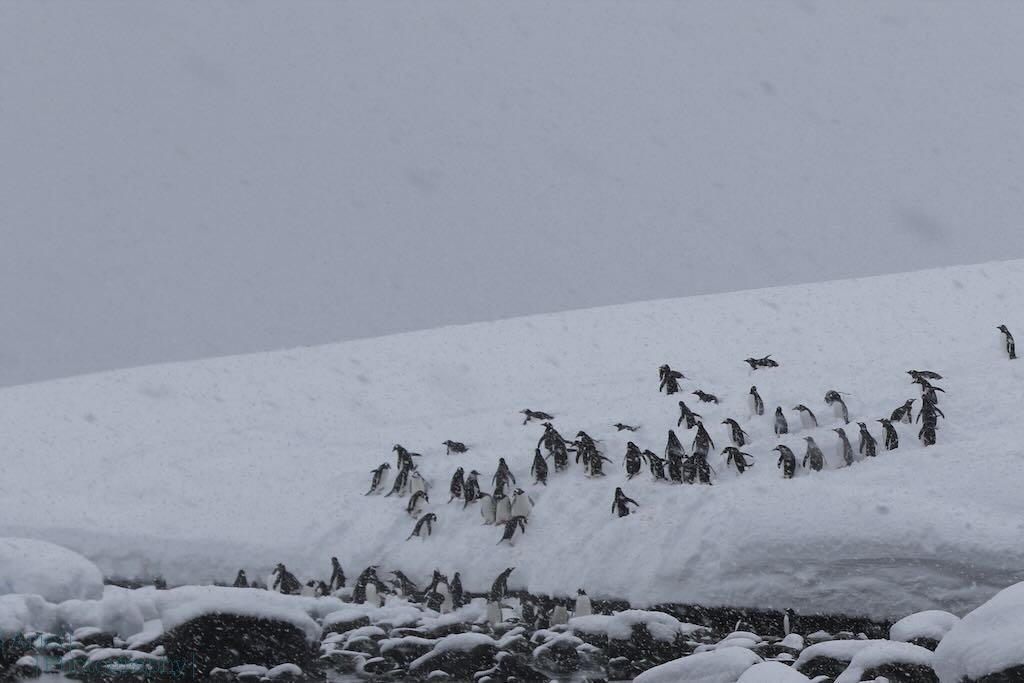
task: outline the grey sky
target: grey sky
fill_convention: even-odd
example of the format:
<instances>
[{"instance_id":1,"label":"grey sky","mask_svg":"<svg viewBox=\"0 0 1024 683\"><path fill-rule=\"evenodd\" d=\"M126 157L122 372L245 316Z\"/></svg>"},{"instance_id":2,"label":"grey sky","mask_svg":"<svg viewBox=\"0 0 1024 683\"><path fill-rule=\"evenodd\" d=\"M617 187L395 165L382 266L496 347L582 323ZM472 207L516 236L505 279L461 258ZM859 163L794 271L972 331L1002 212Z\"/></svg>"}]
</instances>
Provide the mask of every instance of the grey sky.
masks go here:
<instances>
[{"instance_id":1,"label":"grey sky","mask_svg":"<svg viewBox=\"0 0 1024 683\"><path fill-rule=\"evenodd\" d=\"M1005 3L826 3L799 2L587 3L171 3L102 1L93 3L2 3L0 14L0 385L124 366L301 345L524 314L1023 256L1024 5Z\"/></svg>"}]
</instances>

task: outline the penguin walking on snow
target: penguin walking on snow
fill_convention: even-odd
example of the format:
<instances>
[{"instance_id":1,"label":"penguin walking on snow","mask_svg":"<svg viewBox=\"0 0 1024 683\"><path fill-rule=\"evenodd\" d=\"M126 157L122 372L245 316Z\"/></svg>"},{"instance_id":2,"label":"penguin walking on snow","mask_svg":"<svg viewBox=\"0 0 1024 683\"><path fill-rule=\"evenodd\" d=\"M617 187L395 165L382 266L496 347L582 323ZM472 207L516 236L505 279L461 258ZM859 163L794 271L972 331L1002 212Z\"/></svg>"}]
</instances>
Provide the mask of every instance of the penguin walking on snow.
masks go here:
<instances>
[{"instance_id":1,"label":"penguin walking on snow","mask_svg":"<svg viewBox=\"0 0 1024 683\"><path fill-rule=\"evenodd\" d=\"M239 570L232 587L241 588L249 587L248 581L244 570Z\"/></svg>"},{"instance_id":2,"label":"penguin walking on snow","mask_svg":"<svg viewBox=\"0 0 1024 683\"><path fill-rule=\"evenodd\" d=\"M531 474L534 478L534 484L542 484L546 486L548 473L548 466L545 459L541 454L540 449L536 447L535 454L531 468Z\"/></svg>"},{"instance_id":3,"label":"penguin walking on snow","mask_svg":"<svg viewBox=\"0 0 1024 683\"><path fill-rule=\"evenodd\" d=\"M430 485L423 477L421 473L416 469L413 470L410 474L408 488L410 494L425 493L428 491Z\"/></svg>"},{"instance_id":4,"label":"penguin walking on snow","mask_svg":"<svg viewBox=\"0 0 1024 683\"><path fill-rule=\"evenodd\" d=\"M807 443L807 449L802 464L804 468L810 467L814 471L822 471L824 464L824 456L822 452L815 442L813 438L809 436L804 438Z\"/></svg>"},{"instance_id":5,"label":"penguin walking on snow","mask_svg":"<svg viewBox=\"0 0 1024 683\"><path fill-rule=\"evenodd\" d=\"M849 424L848 410L846 405L838 391L834 390L829 390L826 394L824 399L826 404L832 407L836 417L843 420L844 424Z\"/></svg>"},{"instance_id":6,"label":"penguin walking on snow","mask_svg":"<svg viewBox=\"0 0 1024 683\"><path fill-rule=\"evenodd\" d=\"M526 517L511 517L504 522L504 527L503 534L498 544L506 542L513 547L517 539L525 533L527 522Z\"/></svg>"},{"instance_id":7,"label":"penguin walking on snow","mask_svg":"<svg viewBox=\"0 0 1024 683\"><path fill-rule=\"evenodd\" d=\"M411 534L406 540L410 540L414 536L419 537L423 540L432 534L432 526L437 518L435 513L426 513L418 520Z\"/></svg>"},{"instance_id":8,"label":"penguin walking on snow","mask_svg":"<svg viewBox=\"0 0 1024 683\"><path fill-rule=\"evenodd\" d=\"M664 469L665 461L650 450L645 450L641 455L647 460L652 476L655 481L663 481L667 480Z\"/></svg>"},{"instance_id":9,"label":"penguin walking on snow","mask_svg":"<svg viewBox=\"0 0 1024 683\"><path fill-rule=\"evenodd\" d=\"M764 402L759 394L756 386L751 386L749 393L750 396L749 401L751 414L760 416L764 414Z\"/></svg>"},{"instance_id":10,"label":"penguin walking on snow","mask_svg":"<svg viewBox=\"0 0 1024 683\"><path fill-rule=\"evenodd\" d=\"M642 454L636 444L631 441L627 443L627 451L623 459L627 475L627 479L631 479L639 473L642 462Z\"/></svg>"},{"instance_id":11,"label":"penguin walking on snow","mask_svg":"<svg viewBox=\"0 0 1024 683\"><path fill-rule=\"evenodd\" d=\"M669 395L676 393L681 390L678 383L679 379L686 379L683 373L673 370L666 364L659 367L659 377L660 381L659 388L659 393L664 390Z\"/></svg>"},{"instance_id":12,"label":"penguin walking on snow","mask_svg":"<svg viewBox=\"0 0 1024 683\"><path fill-rule=\"evenodd\" d=\"M846 466L852 465L854 461L854 456L852 446L843 428L834 428L833 431L836 432L840 439L839 454Z\"/></svg>"},{"instance_id":13,"label":"penguin walking on snow","mask_svg":"<svg viewBox=\"0 0 1024 683\"><path fill-rule=\"evenodd\" d=\"M942 388L932 385L926 378L918 377L911 382L917 384L921 387L922 395L922 400L927 400L937 404L938 402L938 397L936 392L945 393L945 392Z\"/></svg>"},{"instance_id":14,"label":"penguin walking on snow","mask_svg":"<svg viewBox=\"0 0 1024 683\"><path fill-rule=\"evenodd\" d=\"M450 504L453 500L461 498L463 494L464 482L464 469L460 466L454 473L450 482L450 498L448 502Z\"/></svg>"},{"instance_id":15,"label":"penguin walking on snow","mask_svg":"<svg viewBox=\"0 0 1024 683\"><path fill-rule=\"evenodd\" d=\"M868 431L866 423L862 422L857 422L860 430L859 452L864 457L876 457L876 453L877 443L875 438Z\"/></svg>"},{"instance_id":16,"label":"penguin walking on snow","mask_svg":"<svg viewBox=\"0 0 1024 683\"><path fill-rule=\"evenodd\" d=\"M783 435L788 433L788 423L780 406L778 406L775 411L774 426L774 431L777 436Z\"/></svg>"},{"instance_id":17,"label":"penguin walking on snow","mask_svg":"<svg viewBox=\"0 0 1024 683\"><path fill-rule=\"evenodd\" d=\"M499 458L499 463L495 473L492 478L492 484L495 494L503 494L505 489L508 485L510 480L512 484L516 484L516 480L514 476L511 472L504 458Z\"/></svg>"},{"instance_id":18,"label":"penguin walking on snow","mask_svg":"<svg viewBox=\"0 0 1024 683\"><path fill-rule=\"evenodd\" d=\"M494 524L505 524L511 517L511 498L507 495L505 493L493 495L494 505Z\"/></svg>"},{"instance_id":19,"label":"penguin walking on snow","mask_svg":"<svg viewBox=\"0 0 1024 683\"><path fill-rule=\"evenodd\" d=\"M593 613L591 600L583 589L578 589L573 615L574 617L587 616L591 615Z\"/></svg>"},{"instance_id":20,"label":"penguin walking on snow","mask_svg":"<svg viewBox=\"0 0 1024 683\"><path fill-rule=\"evenodd\" d=\"M679 401L678 405L680 409L680 416L677 421L677 427L681 427L685 419L687 430L691 429L698 423L699 419L702 419L702 415L693 412L683 401Z\"/></svg>"},{"instance_id":21,"label":"penguin walking on snow","mask_svg":"<svg viewBox=\"0 0 1024 683\"><path fill-rule=\"evenodd\" d=\"M271 585L273 590L277 591L283 594L298 594L301 590L301 585L295 575L288 571L283 563L279 563L271 574L275 577Z\"/></svg>"},{"instance_id":22,"label":"penguin walking on snow","mask_svg":"<svg viewBox=\"0 0 1024 683\"><path fill-rule=\"evenodd\" d=\"M794 477L796 466L796 459L795 455L791 449L784 445L779 445L772 449L781 453L776 467L783 469L783 476L786 480Z\"/></svg>"},{"instance_id":23,"label":"penguin walking on snow","mask_svg":"<svg viewBox=\"0 0 1024 683\"><path fill-rule=\"evenodd\" d=\"M476 470L472 470L465 478L463 488L464 509L471 503L476 501L481 495L478 479L479 474Z\"/></svg>"},{"instance_id":24,"label":"penguin walking on snow","mask_svg":"<svg viewBox=\"0 0 1024 683\"><path fill-rule=\"evenodd\" d=\"M487 598L488 602L498 603L508 594L508 586L507 584L509 575L514 571L515 567L509 567L502 571L496 578L492 584L490 591Z\"/></svg>"},{"instance_id":25,"label":"penguin walking on snow","mask_svg":"<svg viewBox=\"0 0 1024 683\"><path fill-rule=\"evenodd\" d=\"M793 409L799 412L801 422L801 426L803 430L813 429L818 427L818 423L815 415L809 408L802 404L797 404Z\"/></svg>"},{"instance_id":26,"label":"penguin walking on snow","mask_svg":"<svg viewBox=\"0 0 1024 683\"><path fill-rule=\"evenodd\" d=\"M746 440L748 436L746 432L744 432L736 420L729 418L727 418L720 424L729 425L731 437L735 446L742 447L746 444Z\"/></svg>"},{"instance_id":27,"label":"penguin walking on snow","mask_svg":"<svg viewBox=\"0 0 1024 683\"><path fill-rule=\"evenodd\" d=\"M346 583L346 577L341 565L337 557L332 557L331 560L332 570L328 584L328 592L330 593L345 587Z\"/></svg>"},{"instance_id":28,"label":"penguin walking on snow","mask_svg":"<svg viewBox=\"0 0 1024 683\"><path fill-rule=\"evenodd\" d=\"M1010 359L1016 359L1014 338L1005 324L1001 324L996 328L1003 333L1005 348Z\"/></svg>"},{"instance_id":29,"label":"penguin walking on snow","mask_svg":"<svg viewBox=\"0 0 1024 683\"><path fill-rule=\"evenodd\" d=\"M733 464L736 468L738 473L742 474L748 467L752 466L753 459L749 454L741 452L739 449L733 446L729 446L722 450L727 456L726 461L726 465ZM747 458L751 458L751 462L747 462Z\"/></svg>"},{"instance_id":30,"label":"penguin walking on snow","mask_svg":"<svg viewBox=\"0 0 1024 683\"><path fill-rule=\"evenodd\" d=\"M885 430L885 438L884 443L886 450L892 450L898 448L899 444L899 436L890 419L883 418L876 420L882 424Z\"/></svg>"},{"instance_id":31,"label":"penguin walking on snow","mask_svg":"<svg viewBox=\"0 0 1024 683\"><path fill-rule=\"evenodd\" d=\"M385 462L372 471L371 488L363 495L369 495L381 492L386 485L387 471L391 468L390 464Z\"/></svg>"},{"instance_id":32,"label":"penguin walking on snow","mask_svg":"<svg viewBox=\"0 0 1024 683\"><path fill-rule=\"evenodd\" d=\"M396 493L400 496L404 496L407 491L409 485L411 472L415 466L411 461L402 466L395 479L391 489L384 497L389 497Z\"/></svg>"},{"instance_id":33,"label":"penguin walking on snow","mask_svg":"<svg viewBox=\"0 0 1024 683\"><path fill-rule=\"evenodd\" d=\"M683 474L684 460L687 456L681 443L673 430L668 430L668 438L665 450L665 457L667 464L668 478L675 483L683 483Z\"/></svg>"},{"instance_id":34,"label":"penguin walking on snow","mask_svg":"<svg viewBox=\"0 0 1024 683\"><path fill-rule=\"evenodd\" d=\"M495 497L490 494L481 492L480 497L480 510L484 525L490 525L494 524L496 517L496 504Z\"/></svg>"},{"instance_id":35,"label":"penguin walking on snow","mask_svg":"<svg viewBox=\"0 0 1024 683\"><path fill-rule=\"evenodd\" d=\"M460 574L459 572L455 572L449 585L453 603L456 609L464 605L464 592Z\"/></svg>"},{"instance_id":36,"label":"penguin walking on snow","mask_svg":"<svg viewBox=\"0 0 1024 683\"><path fill-rule=\"evenodd\" d=\"M891 413L890 422L900 422L908 424L912 422L912 405L916 399L908 399L903 405L896 409Z\"/></svg>"},{"instance_id":37,"label":"penguin walking on snow","mask_svg":"<svg viewBox=\"0 0 1024 683\"><path fill-rule=\"evenodd\" d=\"M406 512L411 516L416 517L419 513L424 503L429 503L429 498L427 492L422 490L412 494L406 507Z\"/></svg>"},{"instance_id":38,"label":"penguin walking on snow","mask_svg":"<svg viewBox=\"0 0 1024 683\"><path fill-rule=\"evenodd\" d=\"M534 506L534 502L530 496L521 488L517 488L513 493L511 505L511 517L519 517L528 518Z\"/></svg>"},{"instance_id":39,"label":"penguin walking on snow","mask_svg":"<svg viewBox=\"0 0 1024 683\"><path fill-rule=\"evenodd\" d=\"M629 504L639 507L639 504L634 500L626 496L620 487L616 487L612 508L612 512L617 513L620 518L630 514Z\"/></svg>"},{"instance_id":40,"label":"penguin walking on snow","mask_svg":"<svg viewBox=\"0 0 1024 683\"><path fill-rule=\"evenodd\" d=\"M702 422L697 422L697 433L694 438L692 446L696 454L703 454L705 457L711 450L716 448L709 434L706 430Z\"/></svg>"}]
</instances>

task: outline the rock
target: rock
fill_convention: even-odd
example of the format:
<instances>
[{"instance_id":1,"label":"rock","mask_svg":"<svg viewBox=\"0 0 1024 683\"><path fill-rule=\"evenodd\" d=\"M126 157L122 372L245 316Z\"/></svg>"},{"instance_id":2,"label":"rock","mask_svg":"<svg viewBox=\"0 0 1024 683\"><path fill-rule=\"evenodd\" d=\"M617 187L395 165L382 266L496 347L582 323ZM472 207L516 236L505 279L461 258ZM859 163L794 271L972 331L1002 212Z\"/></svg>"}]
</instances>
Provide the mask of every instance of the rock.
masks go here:
<instances>
[{"instance_id":1,"label":"rock","mask_svg":"<svg viewBox=\"0 0 1024 683\"><path fill-rule=\"evenodd\" d=\"M415 660L429 653L434 647L436 640L410 636L400 638L392 638L381 640L379 644L380 655L392 661L398 666L405 667Z\"/></svg>"},{"instance_id":2,"label":"rock","mask_svg":"<svg viewBox=\"0 0 1024 683\"><path fill-rule=\"evenodd\" d=\"M952 626L941 640L934 653L933 666L942 683L1001 683L1013 681L1024 681L1024 612L1024 581L1004 589Z\"/></svg>"},{"instance_id":3,"label":"rock","mask_svg":"<svg viewBox=\"0 0 1024 683\"><path fill-rule=\"evenodd\" d=\"M865 648L875 644L889 642L877 640L836 640L816 643L803 650L793 667L809 678L820 676L836 677L845 671L856 654Z\"/></svg>"},{"instance_id":4,"label":"rock","mask_svg":"<svg viewBox=\"0 0 1024 683\"><path fill-rule=\"evenodd\" d=\"M26 655L19 658L12 667L8 669L8 674L18 679L27 678L36 678L42 675L42 671L39 660L36 656Z\"/></svg>"},{"instance_id":5,"label":"rock","mask_svg":"<svg viewBox=\"0 0 1024 683\"><path fill-rule=\"evenodd\" d=\"M567 634L562 634L553 638L534 650L532 657L532 664L533 668L552 678L565 677L580 670L580 657L576 648L584 642L578 638Z\"/></svg>"},{"instance_id":6,"label":"rock","mask_svg":"<svg viewBox=\"0 0 1024 683\"><path fill-rule=\"evenodd\" d=\"M299 681L303 679L303 673L301 668L294 664L289 663L285 663L272 668L266 672L266 678L273 681Z\"/></svg>"},{"instance_id":7,"label":"rock","mask_svg":"<svg viewBox=\"0 0 1024 683\"><path fill-rule=\"evenodd\" d=\"M934 651L942 639L960 620L956 615L940 610L929 610L909 615L896 622L890 629L890 640L911 643Z\"/></svg>"},{"instance_id":8,"label":"rock","mask_svg":"<svg viewBox=\"0 0 1024 683\"><path fill-rule=\"evenodd\" d=\"M38 595L47 602L56 604L75 599L86 600L99 600L104 596L103 575L96 565L84 557L66 548L42 540L0 537L0 567L4 568L0 576L0 595L11 594L25 594Z\"/></svg>"},{"instance_id":9,"label":"rock","mask_svg":"<svg viewBox=\"0 0 1024 683\"><path fill-rule=\"evenodd\" d=\"M368 616L357 614L346 610L329 614L323 621L323 629L325 634L332 633L344 633L356 629L370 626L371 622Z\"/></svg>"},{"instance_id":10,"label":"rock","mask_svg":"<svg viewBox=\"0 0 1024 683\"><path fill-rule=\"evenodd\" d=\"M78 646L83 649L90 646L97 646L101 648L113 648L115 645L114 636L95 627L82 627L74 631L72 635L72 640L77 642Z\"/></svg>"},{"instance_id":11,"label":"rock","mask_svg":"<svg viewBox=\"0 0 1024 683\"><path fill-rule=\"evenodd\" d=\"M636 677L635 683L676 683L682 681L699 681L703 683L735 683L746 670L757 664L762 662L761 658L746 648L725 647L717 650L695 654L654 667Z\"/></svg>"},{"instance_id":12,"label":"rock","mask_svg":"<svg viewBox=\"0 0 1024 683\"><path fill-rule=\"evenodd\" d=\"M191 661L200 677L215 668L229 668L246 664L256 664L268 667L274 666L283 660L297 663L301 667L309 667L312 661L313 650L307 642L307 633L292 623L265 618L234 614L202 614L165 633L164 645L170 661Z\"/></svg>"},{"instance_id":13,"label":"rock","mask_svg":"<svg viewBox=\"0 0 1024 683\"><path fill-rule=\"evenodd\" d=\"M486 634L466 633L449 636L438 641L432 651L411 663L409 669L410 673L422 675L435 670L442 670L460 680L472 680L475 672L490 668L492 660L498 651L498 643Z\"/></svg>"},{"instance_id":14,"label":"rock","mask_svg":"<svg viewBox=\"0 0 1024 683\"><path fill-rule=\"evenodd\" d=\"M641 672L636 668L628 657L617 657L609 660L606 671L610 680L631 680Z\"/></svg>"},{"instance_id":15,"label":"rock","mask_svg":"<svg viewBox=\"0 0 1024 683\"><path fill-rule=\"evenodd\" d=\"M857 683L863 680L872 680L882 676L891 683L938 683L938 679L932 668L933 653L929 650L909 643L890 641L872 641L872 644L855 653L847 669L836 679L834 683Z\"/></svg>"}]
</instances>

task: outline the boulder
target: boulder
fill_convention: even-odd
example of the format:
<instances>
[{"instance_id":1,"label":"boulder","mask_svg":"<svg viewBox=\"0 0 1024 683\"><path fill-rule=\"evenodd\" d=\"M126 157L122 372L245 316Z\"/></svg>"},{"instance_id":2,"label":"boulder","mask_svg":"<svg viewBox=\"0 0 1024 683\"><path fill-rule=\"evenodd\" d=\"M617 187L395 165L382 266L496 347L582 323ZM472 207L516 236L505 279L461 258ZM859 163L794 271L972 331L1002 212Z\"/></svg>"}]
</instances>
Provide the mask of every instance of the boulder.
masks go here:
<instances>
[{"instance_id":1,"label":"boulder","mask_svg":"<svg viewBox=\"0 0 1024 683\"><path fill-rule=\"evenodd\" d=\"M174 662L191 661L196 675L201 677L215 668L229 668L246 664L256 664L267 667L272 667L283 661L296 662L301 667L309 667L313 652L302 629L289 622L245 615L213 613L200 615L168 631L164 639L164 645L169 659Z\"/></svg>"}]
</instances>

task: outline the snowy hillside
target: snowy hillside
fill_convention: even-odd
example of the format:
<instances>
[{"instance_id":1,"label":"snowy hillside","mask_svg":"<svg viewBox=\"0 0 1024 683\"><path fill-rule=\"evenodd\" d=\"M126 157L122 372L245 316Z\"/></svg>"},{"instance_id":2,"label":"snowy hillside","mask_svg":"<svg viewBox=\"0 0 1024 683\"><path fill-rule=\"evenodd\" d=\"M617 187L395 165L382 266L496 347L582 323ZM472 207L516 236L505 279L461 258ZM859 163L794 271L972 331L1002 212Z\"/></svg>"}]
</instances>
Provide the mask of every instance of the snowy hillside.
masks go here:
<instances>
[{"instance_id":1,"label":"snowy hillside","mask_svg":"<svg viewBox=\"0 0 1024 683\"><path fill-rule=\"evenodd\" d=\"M1024 260L857 280L628 305L467 326L320 347L120 371L0 390L0 428L6 465L0 488L0 533L48 539L84 553L111 576L163 575L169 582L230 580L241 566L257 577L281 560L301 577L327 578L330 557L337 554L350 576L372 562L424 579L433 567L462 573L467 590L483 590L505 566L516 566L509 585L565 595L584 586L592 596L625 598L642 605L664 601L840 611L886 617L934 607L962 613L1024 575L1023 450L1018 415L1024 396L1024 361L1010 363L1001 349L996 324L1024 330ZM719 450L730 443L722 419L735 417L751 435L755 467L740 477L716 453L711 460L719 475L712 487L655 484L646 470L627 484L621 464L627 438L660 454L677 418L679 397L703 415ZM922 448L911 425L899 425L901 448L839 470L833 417L821 399L829 388L847 393L854 447L860 419L882 440L876 421L919 392L904 371L932 369L944 375L938 446ZM477 506L446 505L448 480L457 466L480 470L484 491L501 456L536 501L527 532L514 548L497 544L501 529L482 525ZM529 467L541 426L522 424L522 408L552 412L563 436L586 430L612 460L604 479L586 479L578 465L550 477L548 487L530 486ZM404 512L406 499L365 496L372 467L393 461L396 442L423 454L417 464L433 485L429 510L439 517L431 538L407 540L415 521ZM827 470L783 481L775 463L771 413L780 404L795 428L797 402L812 407L822 424L812 434L826 454ZM664 362L688 375L681 396L659 394L657 368ZM641 504L636 514L620 519L609 514L616 485ZM765 417L750 418L746 398L756 383L767 407ZM741 360L771 353L782 367L752 372ZM444 455L443 439L465 441L471 448L465 455ZM699 404L689 392L699 388L719 396L721 405ZM618 433L610 426L617 421L643 425L637 434ZM802 458L804 432L782 437ZM688 449L694 432L677 430Z\"/></svg>"}]
</instances>

